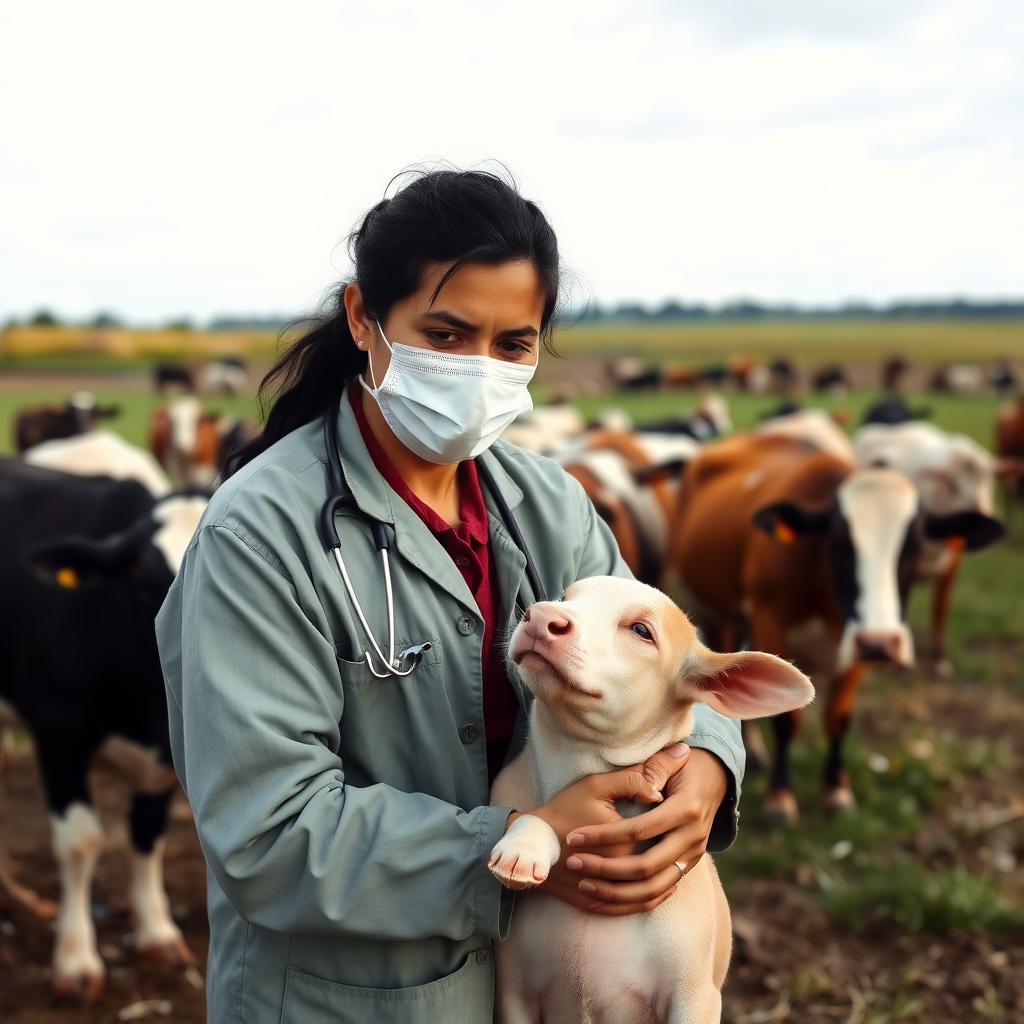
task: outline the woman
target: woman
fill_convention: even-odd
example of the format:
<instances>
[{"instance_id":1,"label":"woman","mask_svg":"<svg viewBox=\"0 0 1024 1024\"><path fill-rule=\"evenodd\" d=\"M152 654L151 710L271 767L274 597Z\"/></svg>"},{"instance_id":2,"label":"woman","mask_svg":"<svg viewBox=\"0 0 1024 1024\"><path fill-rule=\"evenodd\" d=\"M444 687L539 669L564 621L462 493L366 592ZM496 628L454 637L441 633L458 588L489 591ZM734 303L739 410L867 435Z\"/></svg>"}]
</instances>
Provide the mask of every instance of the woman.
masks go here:
<instances>
[{"instance_id":1,"label":"woman","mask_svg":"<svg viewBox=\"0 0 1024 1024\"><path fill-rule=\"evenodd\" d=\"M209 1010L211 1022L488 1022L492 1018L492 940L506 933L514 902L487 871L488 855L515 809L487 806L489 783L521 738L529 695L506 670L501 646L523 603L557 596L578 577L628 573L606 528L575 481L555 465L495 438L530 401L526 389L551 326L559 286L556 236L538 208L497 177L474 171L424 174L372 209L353 236L354 281L338 290L336 307L287 351L267 379L280 385L262 437L244 451L208 509L157 621L176 767L191 802L209 868ZM688 863L731 842L743 759L736 725L699 705L690 751L682 743L650 759L644 776L628 769L577 782L539 811L567 841L562 861L544 885L553 895L599 914L642 913L669 896ZM317 524L331 489L345 498L324 529L336 538L371 640ZM642 817L622 822L611 805L620 795L653 802L651 779L666 799ZM382 553L376 546L374 523L387 542L395 619L391 638ZM342 480L330 484L325 419L340 453ZM534 593L516 531L532 556L541 594ZM646 853L633 855L629 843L660 836Z\"/></svg>"}]
</instances>

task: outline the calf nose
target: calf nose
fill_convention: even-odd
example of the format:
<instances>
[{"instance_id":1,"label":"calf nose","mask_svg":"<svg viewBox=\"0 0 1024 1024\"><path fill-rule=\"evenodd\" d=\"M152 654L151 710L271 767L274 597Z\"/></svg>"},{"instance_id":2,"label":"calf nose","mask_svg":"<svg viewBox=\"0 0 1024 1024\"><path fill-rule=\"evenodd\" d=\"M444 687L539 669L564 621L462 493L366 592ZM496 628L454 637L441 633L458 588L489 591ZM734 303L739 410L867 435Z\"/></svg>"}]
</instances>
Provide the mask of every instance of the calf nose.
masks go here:
<instances>
[{"instance_id":1,"label":"calf nose","mask_svg":"<svg viewBox=\"0 0 1024 1024\"><path fill-rule=\"evenodd\" d=\"M572 632L573 625L571 620L557 604L541 603L533 605L527 609L522 621L531 635L538 638L564 636Z\"/></svg>"},{"instance_id":2,"label":"calf nose","mask_svg":"<svg viewBox=\"0 0 1024 1024\"><path fill-rule=\"evenodd\" d=\"M902 638L898 632L880 631L862 631L857 633L854 640L856 657L858 661L879 662L901 662Z\"/></svg>"}]
</instances>

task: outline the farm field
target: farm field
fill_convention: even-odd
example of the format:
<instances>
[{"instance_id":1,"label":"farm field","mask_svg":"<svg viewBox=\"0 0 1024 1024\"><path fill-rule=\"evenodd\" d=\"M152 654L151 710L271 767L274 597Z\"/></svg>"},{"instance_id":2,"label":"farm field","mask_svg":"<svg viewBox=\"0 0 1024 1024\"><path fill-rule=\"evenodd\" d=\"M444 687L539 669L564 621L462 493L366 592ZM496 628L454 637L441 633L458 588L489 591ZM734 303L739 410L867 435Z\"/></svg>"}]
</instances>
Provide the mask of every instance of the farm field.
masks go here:
<instances>
[{"instance_id":1,"label":"farm field","mask_svg":"<svg viewBox=\"0 0 1024 1024\"><path fill-rule=\"evenodd\" d=\"M818 806L825 747L817 708L809 709L793 749L794 780L803 818L795 828L772 832L759 819L767 781L749 774L743 789L740 839L715 860L731 899L736 935L723 1019L730 1024L795 1024L994 1021L1024 1022L1024 512L1009 539L965 559L953 596L949 633L953 679L933 679L924 665L904 673L872 672L861 685L846 754L859 807L847 815L825 818ZM839 361L873 362L896 351L924 363L1024 355L1024 324L844 323L802 322L630 328L615 341L616 325L581 326L557 336L556 347L571 360L559 366L559 380L626 350L652 360L680 359L692 365L720 362L737 350L766 359L780 353L812 363ZM96 1008L52 1008L47 986L51 927L0 898L0 1020L10 1024L71 1024L115 1021L118 1010L141 999L170 1000L172 1014L153 1018L195 1024L206 1019L195 974L140 963L123 939L130 931L124 888L124 792L113 778L97 772L94 780L110 850L101 862L94 894L94 913L109 973L108 992ZM123 412L110 426L144 446L149 411L156 402L139 361L74 374L52 364L0 375L0 452L11 451L11 414L23 405L62 400L76 385L92 389L101 403L121 403ZM0 836L24 881L53 898L59 889L32 747L23 739L0 794ZM184 798L177 798L165 869L171 902L192 947L202 957L206 947L203 859ZM910 405L931 407L931 421L990 446L997 397L913 394ZM639 423L694 408L694 392L582 396L574 401L586 417L608 406L623 408ZM778 404L777 396L727 395L735 428L748 428ZM848 412L851 429L879 391L860 386L845 398L805 395L806 404ZM909 614L920 654L927 654L928 593L917 590ZM213 408L252 417L253 399L204 399ZM554 372L540 374L535 396L543 400Z\"/></svg>"}]
</instances>

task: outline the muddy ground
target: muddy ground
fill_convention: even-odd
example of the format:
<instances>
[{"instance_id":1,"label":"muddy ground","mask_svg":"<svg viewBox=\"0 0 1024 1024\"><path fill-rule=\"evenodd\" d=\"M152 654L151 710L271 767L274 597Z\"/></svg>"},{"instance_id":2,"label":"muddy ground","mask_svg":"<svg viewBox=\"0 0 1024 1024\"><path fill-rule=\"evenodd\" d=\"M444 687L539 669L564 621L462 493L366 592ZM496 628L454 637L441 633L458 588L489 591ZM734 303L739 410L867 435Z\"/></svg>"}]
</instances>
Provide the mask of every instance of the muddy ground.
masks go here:
<instances>
[{"instance_id":1,"label":"muddy ground","mask_svg":"<svg viewBox=\"0 0 1024 1024\"><path fill-rule=\"evenodd\" d=\"M949 1022L1000 1020L1024 1023L1024 933L985 936L972 931L943 935L913 933L880 919L857 931L838 926L821 910L814 873L796 867L779 877L741 879L730 886L737 941L725 994L725 1021L735 1024L768 1024L772 1022L879 1024L898 1021ZM125 900L125 791L116 779L94 772L94 782L109 847L99 866L93 895L99 940L108 969L107 991L96 1007L54 1007L49 991L52 927L0 897L0 1019L7 1024L70 1024L117 1021L119 1011L142 1000L167 1000L171 1014L151 1018L191 1024L205 1020L204 999L196 972L141 963L130 946L130 923ZM957 863L975 874L991 876L992 834L980 831L950 844L934 843L959 815L1024 806L1024 769L1020 739L1024 732L1024 697L1011 688L918 679L900 683L898 699L886 683L866 684L859 707L865 739L883 750L906 729L955 730L965 743L979 738L1012 747L1011 759L999 772L983 771L971 776L933 810L914 845L930 870ZM30 748L23 746L7 779L0 811L0 832L22 880L46 896L57 897L58 884L38 775ZM167 889L180 924L201 965L207 951L203 860L186 802L178 795L167 848ZM1024 869L1016 863L997 877L1005 893L1024 892ZM1018 817L1000 827L1010 832L1009 851L1024 854L1022 820Z\"/></svg>"}]
</instances>

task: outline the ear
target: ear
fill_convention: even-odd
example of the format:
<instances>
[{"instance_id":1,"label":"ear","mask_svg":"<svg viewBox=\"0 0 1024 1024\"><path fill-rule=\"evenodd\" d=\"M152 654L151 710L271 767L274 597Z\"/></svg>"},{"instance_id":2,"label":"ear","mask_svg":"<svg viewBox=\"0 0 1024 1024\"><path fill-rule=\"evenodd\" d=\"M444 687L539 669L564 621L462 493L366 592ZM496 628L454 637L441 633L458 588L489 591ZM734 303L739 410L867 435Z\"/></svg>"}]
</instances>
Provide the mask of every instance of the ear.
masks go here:
<instances>
[{"instance_id":1,"label":"ear","mask_svg":"<svg viewBox=\"0 0 1024 1024\"><path fill-rule=\"evenodd\" d=\"M22 557L34 574L47 583L67 589L90 589L102 583L125 575L135 563L159 525L153 517L147 514L127 529L101 539L73 536L55 538L32 547Z\"/></svg>"},{"instance_id":2,"label":"ear","mask_svg":"<svg viewBox=\"0 0 1024 1024\"><path fill-rule=\"evenodd\" d=\"M978 512L964 511L941 516L932 514L925 515L925 535L932 539L950 542L961 541L960 545L970 551L979 550L989 546L1005 536L1005 527L997 520Z\"/></svg>"},{"instance_id":3,"label":"ear","mask_svg":"<svg viewBox=\"0 0 1024 1024\"><path fill-rule=\"evenodd\" d=\"M689 689L690 699L700 701L729 717L743 719L759 718L795 710L808 704L814 698L814 689L809 679L794 666L781 658L761 652L742 652L731 654L721 654L698 648L695 652L697 664L691 659L681 682Z\"/></svg>"},{"instance_id":4,"label":"ear","mask_svg":"<svg viewBox=\"0 0 1024 1024\"><path fill-rule=\"evenodd\" d=\"M827 533L830 517L830 509L811 510L791 502L777 502L757 510L753 516L753 524L782 543L793 543L798 536L820 535Z\"/></svg>"},{"instance_id":5,"label":"ear","mask_svg":"<svg viewBox=\"0 0 1024 1024\"><path fill-rule=\"evenodd\" d=\"M651 466L631 468L631 473L636 483L640 485L650 485L679 477L687 464L687 459L677 458Z\"/></svg>"}]
</instances>

